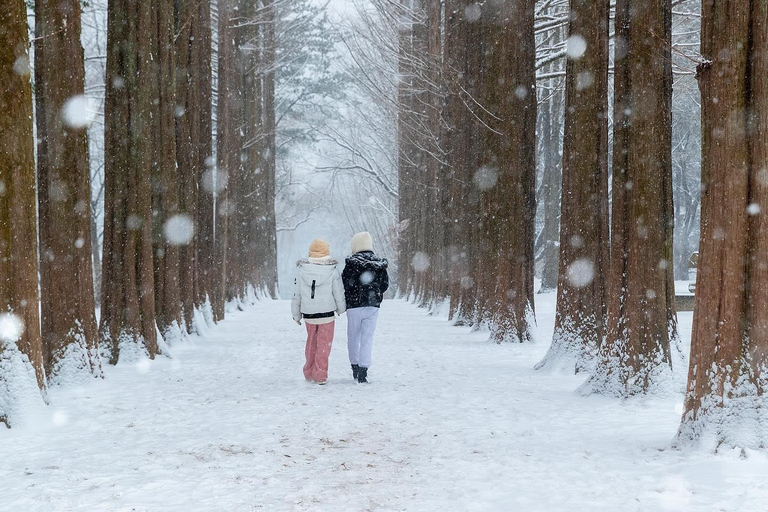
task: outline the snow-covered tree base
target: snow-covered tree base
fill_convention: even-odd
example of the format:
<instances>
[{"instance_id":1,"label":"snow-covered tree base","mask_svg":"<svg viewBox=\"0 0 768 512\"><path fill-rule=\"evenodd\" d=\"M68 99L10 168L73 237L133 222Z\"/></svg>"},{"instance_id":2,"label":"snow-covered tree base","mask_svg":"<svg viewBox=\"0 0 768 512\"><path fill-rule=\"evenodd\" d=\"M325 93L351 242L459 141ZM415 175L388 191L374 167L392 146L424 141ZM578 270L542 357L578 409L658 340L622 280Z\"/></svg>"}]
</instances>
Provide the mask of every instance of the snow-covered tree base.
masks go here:
<instances>
[{"instance_id":1,"label":"snow-covered tree base","mask_svg":"<svg viewBox=\"0 0 768 512\"><path fill-rule=\"evenodd\" d=\"M527 304L525 308L525 316L522 327L520 328L518 319L514 315L510 313L506 317L490 322L490 341L500 344L503 343L536 343L535 327L536 325L535 315L530 304Z\"/></svg>"},{"instance_id":2,"label":"snow-covered tree base","mask_svg":"<svg viewBox=\"0 0 768 512\"><path fill-rule=\"evenodd\" d=\"M684 386L684 378L681 372L675 373L671 365L659 351L653 359L646 361L637 368L632 367L615 355L606 361L597 363L593 374L578 390L579 394L586 395L596 394L626 398L640 395L653 396L667 396L679 393Z\"/></svg>"},{"instance_id":3,"label":"snow-covered tree base","mask_svg":"<svg viewBox=\"0 0 768 512\"><path fill-rule=\"evenodd\" d=\"M585 373L591 373L595 370L596 352L596 348L588 346L580 339L572 333L559 328L554 334L552 343L545 357L533 367L537 370L544 370L556 373L568 373L572 374Z\"/></svg>"},{"instance_id":4,"label":"snow-covered tree base","mask_svg":"<svg viewBox=\"0 0 768 512\"><path fill-rule=\"evenodd\" d=\"M108 337L102 338L100 342L99 351L102 361L108 361L112 364L125 363L135 363L141 360L150 358L150 353L142 336L123 331L119 336L116 344L111 341ZM159 353L163 351L166 355L171 352L156 327L156 332L158 348Z\"/></svg>"},{"instance_id":5,"label":"snow-covered tree base","mask_svg":"<svg viewBox=\"0 0 768 512\"><path fill-rule=\"evenodd\" d=\"M189 340L189 335L184 328L182 328L177 321L173 321L171 325L166 328L162 334L161 338L165 341L166 346L171 347ZM161 353L165 354L166 353L161 350Z\"/></svg>"},{"instance_id":6,"label":"snow-covered tree base","mask_svg":"<svg viewBox=\"0 0 768 512\"><path fill-rule=\"evenodd\" d=\"M38 386L34 368L26 355L22 353L14 343L6 343L0 352L0 424L4 424L8 427L15 427L33 423L36 418L41 418L45 413L45 402Z\"/></svg>"},{"instance_id":7,"label":"snow-covered tree base","mask_svg":"<svg viewBox=\"0 0 768 512\"><path fill-rule=\"evenodd\" d=\"M689 411L684 417L675 444L679 447L695 447L716 452L736 449L741 451L741 456L747 456L749 450L768 450L768 397L753 395L754 386L744 386L739 392L739 396L723 399L711 397L703 402L697 415Z\"/></svg>"},{"instance_id":8,"label":"snow-covered tree base","mask_svg":"<svg viewBox=\"0 0 768 512\"><path fill-rule=\"evenodd\" d=\"M49 384L66 386L83 384L94 378L99 378L103 377L101 359L98 350L88 348L82 333L73 334L76 340L65 347L63 355L56 362L48 378Z\"/></svg>"}]
</instances>

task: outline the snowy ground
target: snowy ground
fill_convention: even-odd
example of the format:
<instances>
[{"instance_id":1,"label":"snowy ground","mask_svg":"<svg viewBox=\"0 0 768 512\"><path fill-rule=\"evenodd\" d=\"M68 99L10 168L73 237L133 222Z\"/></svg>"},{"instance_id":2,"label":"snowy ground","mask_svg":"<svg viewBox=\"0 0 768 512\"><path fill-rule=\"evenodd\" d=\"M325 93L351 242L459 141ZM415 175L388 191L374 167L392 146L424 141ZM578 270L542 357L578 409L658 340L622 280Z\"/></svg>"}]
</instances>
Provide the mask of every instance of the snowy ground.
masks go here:
<instances>
[{"instance_id":1,"label":"snowy ground","mask_svg":"<svg viewBox=\"0 0 768 512\"><path fill-rule=\"evenodd\" d=\"M302 378L303 330L291 321L288 302L263 302L246 312L235 312L208 337L174 348L175 358L107 369L107 378L82 388L53 389L48 417L35 428L0 431L0 511L122 510L149 511L329 511L398 510L431 511L727 511L758 512L768 510L768 457L757 453L742 461L736 453L715 456L702 451L684 452L669 448L679 422L682 397L622 403L601 397L584 398L574 393L582 378L534 372L531 367L545 354L552 325L554 294L539 296L540 343L498 346L488 343L485 335L454 327L404 302L387 301L382 311L369 386L353 384L346 359L344 319L338 323L328 386L307 384ZM690 336L690 314L682 314L683 336Z\"/></svg>"}]
</instances>

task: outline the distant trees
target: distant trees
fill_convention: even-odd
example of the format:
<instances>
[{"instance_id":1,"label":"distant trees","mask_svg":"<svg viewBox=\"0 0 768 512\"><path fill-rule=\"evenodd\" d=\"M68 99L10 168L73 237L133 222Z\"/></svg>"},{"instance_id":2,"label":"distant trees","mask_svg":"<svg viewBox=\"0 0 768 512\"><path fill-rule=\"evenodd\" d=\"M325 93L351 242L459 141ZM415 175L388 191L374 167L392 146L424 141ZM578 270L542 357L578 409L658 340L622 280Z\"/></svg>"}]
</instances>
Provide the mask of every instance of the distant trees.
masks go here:
<instances>
[{"instance_id":1,"label":"distant trees","mask_svg":"<svg viewBox=\"0 0 768 512\"><path fill-rule=\"evenodd\" d=\"M37 239L37 219L35 193L35 176L32 97L30 74L29 40L26 19L26 6L23 0L4 0L0 6L0 124L0 422L10 427L16 420L21 399L42 400L36 388L45 384L45 377L39 319Z\"/></svg>"},{"instance_id":2,"label":"distant trees","mask_svg":"<svg viewBox=\"0 0 768 512\"><path fill-rule=\"evenodd\" d=\"M438 3L402 1L391 18L398 28L398 86L399 250L398 282L401 294L414 296L421 305L432 305L450 295L452 316L457 322L489 325L495 341L530 340L533 317L533 250L535 199L535 127L536 121L534 11L533 1L508 4L447 3L443 12ZM383 18L388 20L385 7L380 8Z\"/></svg>"},{"instance_id":3,"label":"distant trees","mask_svg":"<svg viewBox=\"0 0 768 512\"><path fill-rule=\"evenodd\" d=\"M702 96L703 152L703 177L702 232L687 393L679 437L683 441L695 439L717 447L765 448L768 438L766 427L765 402L768 365L768 223L766 219L768 204L768 86L764 78L768 73L768 5L764 2L741 3L704 0L702 12L702 61L697 72Z\"/></svg>"},{"instance_id":4,"label":"distant trees","mask_svg":"<svg viewBox=\"0 0 768 512\"><path fill-rule=\"evenodd\" d=\"M275 175L274 54L274 33L275 7L272 2L234 2L226 0L219 3L219 46L217 136L218 180L221 180L217 213L217 259L223 272L222 285L214 303L214 312L221 317L224 300L243 300L252 291L264 291L274 297L276 280L276 246L274 201Z\"/></svg>"}]
</instances>

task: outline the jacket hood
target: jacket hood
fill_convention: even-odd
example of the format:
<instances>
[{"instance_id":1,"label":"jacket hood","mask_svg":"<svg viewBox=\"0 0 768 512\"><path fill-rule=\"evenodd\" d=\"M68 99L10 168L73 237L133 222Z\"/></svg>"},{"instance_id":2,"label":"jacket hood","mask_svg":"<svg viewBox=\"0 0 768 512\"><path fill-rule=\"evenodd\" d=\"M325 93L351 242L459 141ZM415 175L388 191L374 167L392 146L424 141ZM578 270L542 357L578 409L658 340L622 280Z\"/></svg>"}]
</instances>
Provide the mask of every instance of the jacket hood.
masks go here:
<instances>
[{"instance_id":1,"label":"jacket hood","mask_svg":"<svg viewBox=\"0 0 768 512\"><path fill-rule=\"evenodd\" d=\"M381 269L383 270L388 268L388 263L387 259L378 257L371 251L364 251L353 254L347 257L345 261L348 264L357 265L363 268L372 269Z\"/></svg>"},{"instance_id":2,"label":"jacket hood","mask_svg":"<svg viewBox=\"0 0 768 512\"><path fill-rule=\"evenodd\" d=\"M297 267L301 267L303 265L333 266L338 265L338 261L334 259L330 258L303 258L298 260L296 264Z\"/></svg>"},{"instance_id":3,"label":"jacket hood","mask_svg":"<svg viewBox=\"0 0 768 512\"><path fill-rule=\"evenodd\" d=\"M371 251L372 253L373 247L372 238L369 232L361 232L354 235L351 240L351 251L353 254L366 251Z\"/></svg>"},{"instance_id":4,"label":"jacket hood","mask_svg":"<svg viewBox=\"0 0 768 512\"><path fill-rule=\"evenodd\" d=\"M320 263L313 262L308 259L303 259L298 262L300 278L309 285L313 280L318 285L333 277L333 275L338 272L336 268L337 262L334 260L330 260Z\"/></svg>"}]
</instances>

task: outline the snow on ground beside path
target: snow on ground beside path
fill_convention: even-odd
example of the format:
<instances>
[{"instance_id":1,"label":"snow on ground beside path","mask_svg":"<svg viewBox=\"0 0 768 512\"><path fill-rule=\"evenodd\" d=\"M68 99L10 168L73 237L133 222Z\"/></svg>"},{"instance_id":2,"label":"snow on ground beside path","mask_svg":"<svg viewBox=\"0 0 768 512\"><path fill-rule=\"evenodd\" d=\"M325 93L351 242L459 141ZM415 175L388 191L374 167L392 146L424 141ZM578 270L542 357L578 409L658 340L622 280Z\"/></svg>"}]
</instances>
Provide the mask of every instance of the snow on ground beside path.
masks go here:
<instances>
[{"instance_id":1,"label":"snow on ground beside path","mask_svg":"<svg viewBox=\"0 0 768 512\"><path fill-rule=\"evenodd\" d=\"M344 318L338 324L327 387L305 383L302 376L304 330L291 321L288 302L263 302L244 312L235 312L205 338L174 347L175 358L107 368L107 378L84 387L51 390L50 418L33 430L0 430L0 511L132 510L141 511L411 511L729 511L756 512L768 510L768 457L759 453L741 461L738 455L675 451L669 448L680 418L682 397L629 402L599 397L584 398L574 392L583 378L535 372L531 368L545 354L552 328L554 294L538 295L539 344L497 346L487 342L487 335L455 327L404 302L386 301L381 314L368 386L353 383L346 358ZM689 338L691 317L680 315L683 338Z\"/></svg>"}]
</instances>

